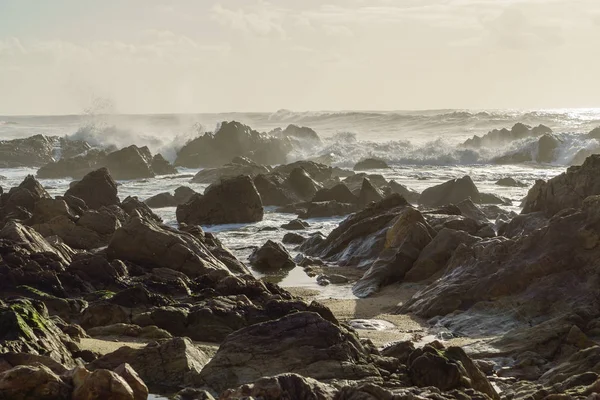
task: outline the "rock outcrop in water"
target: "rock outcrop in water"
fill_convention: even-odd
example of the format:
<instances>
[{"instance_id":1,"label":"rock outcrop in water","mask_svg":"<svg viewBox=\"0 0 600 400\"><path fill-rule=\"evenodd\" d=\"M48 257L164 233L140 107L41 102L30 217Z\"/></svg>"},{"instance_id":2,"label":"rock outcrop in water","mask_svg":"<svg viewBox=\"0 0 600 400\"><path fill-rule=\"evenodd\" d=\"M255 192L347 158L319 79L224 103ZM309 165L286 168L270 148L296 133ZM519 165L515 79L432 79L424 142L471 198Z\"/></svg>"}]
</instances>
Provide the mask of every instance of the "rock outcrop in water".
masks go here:
<instances>
[{"instance_id":1,"label":"rock outcrop in water","mask_svg":"<svg viewBox=\"0 0 600 400\"><path fill-rule=\"evenodd\" d=\"M509 130L505 128L499 130L495 129L482 136L474 136L473 138L466 140L463 144L463 146L476 148L485 147L491 147L504 145L510 143L511 141L523 139L530 137L539 137L548 134L552 134L552 130L548 126L540 125L533 128L527 125L521 123L517 123Z\"/></svg>"},{"instance_id":2,"label":"rock outcrop in water","mask_svg":"<svg viewBox=\"0 0 600 400\"><path fill-rule=\"evenodd\" d=\"M247 176L239 176L234 178L224 180L207 188L203 195L198 194L192 197L188 202L177 207L177 222L195 225L207 225L237 223L248 223L262 221L264 213L262 200L251 178Z\"/></svg>"},{"instance_id":3,"label":"rock outcrop in water","mask_svg":"<svg viewBox=\"0 0 600 400\"><path fill-rule=\"evenodd\" d=\"M386 169L390 168L387 163L383 160L375 158L368 158L362 160L355 164L354 171L362 171L374 169Z\"/></svg>"},{"instance_id":4,"label":"rock outcrop in water","mask_svg":"<svg viewBox=\"0 0 600 400\"><path fill-rule=\"evenodd\" d=\"M85 152L90 149L89 144L83 141L71 140L54 136L35 135L24 139L0 140L0 168L7 168L34 167L39 167L51 162L55 162L55 158L65 158L72 157Z\"/></svg>"}]
</instances>

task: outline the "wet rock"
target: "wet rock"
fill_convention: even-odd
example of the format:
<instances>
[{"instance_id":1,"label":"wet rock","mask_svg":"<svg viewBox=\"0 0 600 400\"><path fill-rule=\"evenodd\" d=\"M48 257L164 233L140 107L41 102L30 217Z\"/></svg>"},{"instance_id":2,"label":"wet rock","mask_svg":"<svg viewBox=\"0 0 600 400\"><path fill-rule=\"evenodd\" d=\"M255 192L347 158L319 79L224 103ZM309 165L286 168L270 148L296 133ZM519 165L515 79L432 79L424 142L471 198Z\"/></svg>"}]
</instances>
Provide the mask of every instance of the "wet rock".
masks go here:
<instances>
[{"instance_id":1,"label":"wet rock","mask_svg":"<svg viewBox=\"0 0 600 400\"><path fill-rule=\"evenodd\" d=\"M485 147L489 147L505 145L514 140L518 140L530 137L538 137L547 134L551 134L552 130L548 127L541 125L533 128L527 125L521 123L517 123L509 130L505 128L499 130L495 129L489 132L482 137L476 136L463 142L463 146L476 148Z\"/></svg>"},{"instance_id":2,"label":"wet rock","mask_svg":"<svg viewBox=\"0 0 600 400\"><path fill-rule=\"evenodd\" d=\"M31 137L0 141L0 168L39 167L54 160L56 147L61 147L61 153L66 157L84 152L91 147L84 141L73 141L55 136L36 135Z\"/></svg>"},{"instance_id":3,"label":"wet rock","mask_svg":"<svg viewBox=\"0 0 600 400\"><path fill-rule=\"evenodd\" d=\"M123 347L94 361L88 366L92 369L103 369L114 370L122 364L128 362L150 388L167 388L176 390L188 386L196 386L201 385L200 372L209 360L208 356L200 350L187 338L175 338L164 341L151 343L140 349Z\"/></svg>"},{"instance_id":4,"label":"wet rock","mask_svg":"<svg viewBox=\"0 0 600 400\"><path fill-rule=\"evenodd\" d=\"M413 266L423 248L432 241L431 229L420 212L410 207L408 207L401 211L392 226L386 231L384 248L365 274L353 287L353 293L359 297L366 297L374 293L382 286L401 281Z\"/></svg>"},{"instance_id":5,"label":"wet rock","mask_svg":"<svg viewBox=\"0 0 600 400\"><path fill-rule=\"evenodd\" d=\"M498 180L495 184L499 186L510 187L525 187L528 185L515 179L511 177L506 177Z\"/></svg>"},{"instance_id":6,"label":"wet rock","mask_svg":"<svg viewBox=\"0 0 600 400\"><path fill-rule=\"evenodd\" d=\"M88 371L83 367L78 367L72 373L72 379L74 387L72 395L74 399L89 400L131 400L146 399L141 397L135 397L133 390L125 380L115 372L104 369L97 370L93 372Z\"/></svg>"},{"instance_id":7,"label":"wet rock","mask_svg":"<svg viewBox=\"0 0 600 400\"><path fill-rule=\"evenodd\" d=\"M300 219L297 219L293 220L288 223L281 225L281 228L289 230L306 230L311 225L306 222Z\"/></svg>"},{"instance_id":8,"label":"wet rock","mask_svg":"<svg viewBox=\"0 0 600 400\"><path fill-rule=\"evenodd\" d=\"M262 135L249 127L238 122L223 122L214 134L207 133L189 142L178 152L175 165L190 168L213 167L222 165L237 156L245 156L259 164L265 165L284 164L287 155L293 148L289 140Z\"/></svg>"},{"instance_id":9,"label":"wet rock","mask_svg":"<svg viewBox=\"0 0 600 400\"><path fill-rule=\"evenodd\" d=\"M190 234L172 229L138 217L130 218L129 223L116 231L107 247L107 254L110 259L117 259L133 262L148 269L159 268L169 268L183 273L192 278L208 274L212 272L225 276L230 274L228 268L216 258L201 241Z\"/></svg>"},{"instance_id":10,"label":"wet rock","mask_svg":"<svg viewBox=\"0 0 600 400\"><path fill-rule=\"evenodd\" d=\"M152 159L151 164L151 168L155 175L173 175L178 173L177 169L172 165L160 154L156 154Z\"/></svg>"},{"instance_id":11,"label":"wet rock","mask_svg":"<svg viewBox=\"0 0 600 400\"><path fill-rule=\"evenodd\" d=\"M538 150L536 158L536 161L540 163L552 163L555 159L555 154L560 144L560 142L554 135L550 134L546 134L538 140Z\"/></svg>"},{"instance_id":12,"label":"wet rock","mask_svg":"<svg viewBox=\"0 0 600 400\"><path fill-rule=\"evenodd\" d=\"M71 398L71 388L55 373L48 368L42 365L30 366L23 365L11 369L0 374L0 398L14 400L67 400Z\"/></svg>"},{"instance_id":13,"label":"wet rock","mask_svg":"<svg viewBox=\"0 0 600 400\"><path fill-rule=\"evenodd\" d=\"M34 253L50 255L51 254L54 261L58 262L60 266L67 266L71 261L70 253L50 245L51 244L32 228L26 226L14 221L9 221L0 231L0 239L4 239L9 240L14 243L17 243L30 253Z\"/></svg>"},{"instance_id":14,"label":"wet rock","mask_svg":"<svg viewBox=\"0 0 600 400\"><path fill-rule=\"evenodd\" d=\"M321 185L312 178L307 171L302 168L294 168L291 172L286 181L290 188L302 199L306 201L311 200L315 195L320 188L321 190Z\"/></svg>"},{"instance_id":15,"label":"wet rock","mask_svg":"<svg viewBox=\"0 0 600 400\"><path fill-rule=\"evenodd\" d=\"M134 145L130 146L108 154L104 159L103 164L114 178L120 180L124 180L148 178L153 178L155 174L151 167L152 161L151 153L147 147L140 148Z\"/></svg>"},{"instance_id":16,"label":"wet rock","mask_svg":"<svg viewBox=\"0 0 600 400\"><path fill-rule=\"evenodd\" d=\"M600 155L594 155L587 158L583 165L568 168L566 172L555 177L546 182L541 180L536 181L535 185L530 189L523 205L523 214L542 211L551 216L566 208L577 208L581 206L585 198L594 195L600 194Z\"/></svg>"},{"instance_id":17,"label":"wet rock","mask_svg":"<svg viewBox=\"0 0 600 400\"><path fill-rule=\"evenodd\" d=\"M70 177L76 179L80 179L87 174L101 167L102 161L106 156L106 151L97 149L90 149L83 154L77 155L67 158L62 158L57 161L50 162L44 165L37 171L36 176L43 179L57 179Z\"/></svg>"},{"instance_id":18,"label":"wet rock","mask_svg":"<svg viewBox=\"0 0 600 400\"><path fill-rule=\"evenodd\" d=\"M222 344L216 354L200 373L204 382L215 391L219 392L253 382L265 376L271 376L287 372L291 370L303 376L321 380L328 379L358 379L370 376L379 376L379 372L370 362L370 356L355 334L348 330L324 320L317 313L298 312L274 321L254 325L238 331L228 336ZM275 339L285 337L285 340Z\"/></svg>"},{"instance_id":19,"label":"wet rock","mask_svg":"<svg viewBox=\"0 0 600 400\"><path fill-rule=\"evenodd\" d=\"M308 127L302 127L292 124L290 124L283 130L279 132L274 131L270 133L277 136L277 135L302 141L305 141L315 145L321 143L321 140L317 133L312 129Z\"/></svg>"},{"instance_id":20,"label":"wet rock","mask_svg":"<svg viewBox=\"0 0 600 400\"><path fill-rule=\"evenodd\" d=\"M285 178L277 174L273 174L271 175L259 175L254 178L254 183L262 199L263 205L268 206L283 206L299 202L301 201L300 197L290 188L285 180Z\"/></svg>"},{"instance_id":21,"label":"wet rock","mask_svg":"<svg viewBox=\"0 0 600 400\"><path fill-rule=\"evenodd\" d=\"M196 195L189 202L177 207L177 222L195 225L206 225L236 223L247 223L261 221L264 213L261 198L252 180L247 176L241 176L227 180L223 180L218 184L209 186L205 191L204 195Z\"/></svg>"},{"instance_id":22,"label":"wet rock","mask_svg":"<svg viewBox=\"0 0 600 400\"><path fill-rule=\"evenodd\" d=\"M515 238L521 236L527 236L536 230L547 226L549 221L543 212L533 212L535 213L524 214L516 216L507 223L501 226L498 231L498 235L510 238Z\"/></svg>"},{"instance_id":23,"label":"wet rock","mask_svg":"<svg viewBox=\"0 0 600 400\"><path fill-rule=\"evenodd\" d=\"M262 165L257 164L249 160L241 158L241 161L235 159L230 163L217 168L207 169L203 169L196 174L192 180L195 183L206 183L211 184L219 181L223 179L228 179L243 175L253 178L262 174L267 174L270 172L268 168Z\"/></svg>"},{"instance_id":24,"label":"wet rock","mask_svg":"<svg viewBox=\"0 0 600 400\"><path fill-rule=\"evenodd\" d=\"M431 207L437 207L449 204L456 204L469 198L475 202L479 202L479 191L469 176L458 179L454 179L437 186L431 187L423 191L420 197L419 202L421 205Z\"/></svg>"},{"instance_id":25,"label":"wet rock","mask_svg":"<svg viewBox=\"0 0 600 400\"><path fill-rule=\"evenodd\" d=\"M280 270L291 269L296 266L291 256L284 246L269 239L264 245L252 253L249 258L250 263L257 269L267 271L276 271Z\"/></svg>"},{"instance_id":26,"label":"wet rock","mask_svg":"<svg viewBox=\"0 0 600 400\"><path fill-rule=\"evenodd\" d=\"M33 225L47 222L58 216L65 216L72 220L76 220L76 215L69 207L65 201L58 199L42 198L34 204L33 213L30 223Z\"/></svg>"},{"instance_id":27,"label":"wet rock","mask_svg":"<svg viewBox=\"0 0 600 400\"><path fill-rule=\"evenodd\" d=\"M319 190L315 195L312 200L312 202L319 202L336 201L340 203L346 203L353 204L358 202L358 198L354 195L346 185L342 183L336 185L331 188L324 188Z\"/></svg>"},{"instance_id":28,"label":"wet rock","mask_svg":"<svg viewBox=\"0 0 600 400\"><path fill-rule=\"evenodd\" d=\"M409 203L414 204L418 204L420 196L421 194L393 180L389 182L389 189L392 193L396 193L402 195Z\"/></svg>"},{"instance_id":29,"label":"wet rock","mask_svg":"<svg viewBox=\"0 0 600 400\"><path fill-rule=\"evenodd\" d=\"M305 170L311 178L320 183L323 183L337 177L343 177L350 176L354 174L352 171L342 170L342 169L311 161L298 161L296 162L280 166L273 168L273 173L288 177L294 169L300 168Z\"/></svg>"},{"instance_id":30,"label":"wet rock","mask_svg":"<svg viewBox=\"0 0 600 400\"><path fill-rule=\"evenodd\" d=\"M371 184L377 188L381 188L385 187L388 183L386 179L381 175L377 174L357 173L357 174L350 176L343 180L343 182L353 193L360 189L362 185L365 178L367 178L371 183Z\"/></svg>"},{"instance_id":31,"label":"wet rock","mask_svg":"<svg viewBox=\"0 0 600 400\"><path fill-rule=\"evenodd\" d=\"M335 201L328 201L324 202L313 202L309 204L305 212L299 214L299 216L304 219L317 218L324 218L338 216L342 216L350 214L357 210L356 204L342 203Z\"/></svg>"},{"instance_id":32,"label":"wet rock","mask_svg":"<svg viewBox=\"0 0 600 400\"><path fill-rule=\"evenodd\" d=\"M13 187L6 193L2 194L1 200L0 215L0 219L18 219L24 221L29 219L34 210L35 204L39 201L45 199L50 199L50 196L37 180L29 174L18 187Z\"/></svg>"},{"instance_id":33,"label":"wet rock","mask_svg":"<svg viewBox=\"0 0 600 400\"><path fill-rule=\"evenodd\" d=\"M117 187L116 183L106 168L101 168L88 174L80 181L71 187L65 194L65 196L73 196L83 200L90 209L98 209L104 206L119 205L120 201L117 195Z\"/></svg>"},{"instance_id":34,"label":"wet rock","mask_svg":"<svg viewBox=\"0 0 600 400\"><path fill-rule=\"evenodd\" d=\"M383 199L384 197L383 193L371 184L367 177L363 181L358 197L357 203L360 208L364 208L365 207L372 202L377 202Z\"/></svg>"},{"instance_id":35,"label":"wet rock","mask_svg":"<svg viewBox=\"0 0 600 400\"><path fill-rule=\"evenodd\" d=\"M444 270L453 253L459 245L464 244L468 246L473 244L480 240L479 238L472 236L465 232L444 228L424 247L420 253L418 258L407 272L404 278L405 281L411 281L416 282L430 278L440 271Z\"/></svg>"},{"instance_id":36,"label":"wet rock","mask_svg":"<svg viewBox=\"0 0 600 400\"><path fill-rule=\"evenodd\" d=\"M306 239L305 237L299 234L293 232L289 232L284 235L284 236L282 240L282 243L287 244L294 244L298 245L303 243Z\"/></svg>"},{"instance_id":37,"label":"wet rock","mask_svg":"<svg viewBox=\"0 0 600 400\"><path fill-rule=\"evenodd\" d=\"M224 392L219 398L222 400L234 400L250 398L259 398L265 400L278 400L286 398L293 399L304 399L327 400L333 399L337 391L331 386L320 382L314 379L308 378L295 374L288 373L271 377L266 377L259 379L251 384L243 385L235 389L231 389Z\"/></svg>"},{"instance_id":38,"label":"wet rock","mask_svg":"<svg viewBox=\"0 0 600 400\"><path fill-rule=\"evenodd\" d=\"M360 161L353 167L354 171L361 171L375 169L388 169L390 168L387 163L383 160L375 158L368 158Z\"/></svg>"}]
</instances>

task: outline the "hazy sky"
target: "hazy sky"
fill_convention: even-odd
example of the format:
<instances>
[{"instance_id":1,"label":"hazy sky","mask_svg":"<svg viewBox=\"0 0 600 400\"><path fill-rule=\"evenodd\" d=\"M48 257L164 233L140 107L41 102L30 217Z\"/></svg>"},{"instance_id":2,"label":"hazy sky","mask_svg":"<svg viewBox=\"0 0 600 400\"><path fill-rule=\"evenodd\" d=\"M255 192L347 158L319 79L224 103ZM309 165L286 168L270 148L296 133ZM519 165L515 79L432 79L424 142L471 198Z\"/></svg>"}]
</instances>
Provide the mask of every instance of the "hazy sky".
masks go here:
<instances>
[{"instance_id":1,"label":"hazy sky","mask_svg":"<svg viewBox=\"0 0 600 400\"><path fill-rule=\"evenodd\" d=\"M80 113L95 104L105 111L128 113L244 111L368 109L600 107L600 0L591 0L217 0L0 0L0 114L49 114Z\"/></svg>"}]
</instances>

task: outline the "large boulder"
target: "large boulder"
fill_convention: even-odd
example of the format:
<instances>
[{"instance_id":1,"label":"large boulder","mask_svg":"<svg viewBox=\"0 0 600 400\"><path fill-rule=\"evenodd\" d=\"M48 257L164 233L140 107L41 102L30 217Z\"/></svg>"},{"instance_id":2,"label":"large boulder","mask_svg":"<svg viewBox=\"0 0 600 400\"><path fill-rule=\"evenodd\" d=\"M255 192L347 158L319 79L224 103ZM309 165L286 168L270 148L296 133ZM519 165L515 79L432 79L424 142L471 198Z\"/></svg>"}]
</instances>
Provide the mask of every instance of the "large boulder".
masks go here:
<instances>
[{"instance_id":1,"label":"large boulder","mask_svg":"<svg viewBox=\"0 0 600 400\"><path fill-rule=\"evenodd\" d=\"M560 141L554 135L550 134L546 134L538 140L537 149L536 161L540 163L550 163L554 161L556 157L556 152L560 144Z\"/></svg>"},{"instance_id":2,"label":"large boulder","mask_svg":"<svg viewBox=\"0 0 600 400\"><path fill-rule=\"evenodd\" d=\"M111 175L116 179L123 180L147 178L153 178L155 174L151 167L152 161L152 155L147 147L140 148L132 144L131 146L118 150L107 155L103 162L104 166L109 170Z\"/></svg>"},{"instance_id":3,"label":"large boulder","mask_svg":"<svg viewBox=\"0 0 600 400\"><path fill-rule=\"evenodd\" d=\"M21 365L3 372L0 375L0 398L10 400L67 400L71 399L72 388L60 378L61 377L44 365L37 365Z\"/></svg>"},{"instance_id":4,"label":"large boulder","mask_svg":"<svg viewBox=\"0 0 600 400\"><path fill-rule=\"evenodd\" d=\"M208 356L194 345L188 338L174 338L165 341L150 343L146 347L138 349L127 347L122 347L114 352L105 355L92 362L89 366L92 369L103 369L114 370L124 363L128 363L151 389L156 388L176 390L189 386L201 385L200 372L209 360Z\"/></svg>"},{"instance_id":5,"label":"large boulder","mask_svg":"<svg viewBox=\"0 0 600 400\"><path fill-rule=\"evenodd\" d=\"M142 400L147 398L147 393L145 398L138 397L136 398L133 390L126 380L113 371L102 369L90 372L83 367L78 367L72 373L72 380L74 385L74 389L72 395L72 399L91 400Z\"/></svg>"},{"instance_id":6,"label":"large boulder","mask_svg":"<svg viewBox=\"0 0 600 400\"><path fill-rule=\"evenodd\" d=\"M389 182L388 188L391 193L396 193L401 195L410 203L415 205L419 203L419 199L421 194L393 180Z\"/></svg>"},{"instance_id":7,"label":"large boulder","mask_svg":"<svg viewBox=\"0 0 600 400\"><path fill-rule=\"evenodd\" d=\"M388 169L390 168L387 163L383 160L375 158L368 158L362 160L355 164L354 171L361 171L375 169Z\"/></svg>"},{"instance_id":8,"label":"large boulder","mask_svg":"<svg viewBox=\"0 0 600 400\"><path fill-rule=\"evenodd\" d=\"M355 333L322 318L319 314L308 312L296 312L277 320L249 326L228 336L219 348L216 354L202 370L201 378L209 387L218 392L238 387L242 384L254 382L260 378L292 371L300 375L320 380L331 379L347 379L354 380L363 378L380 376L379 370L372 365L368 350L362 345Z\"/></svg>"},{"instance_id":9,"label":"large boulder","mask_svg":"<svg viewBox=\"0 0 600 400\"><path fill-rule=\"evenodd\" d=\"M480 193L470 177L465 175L463 178L455 179L445 182L445 183L428 188L423 191L419 199L419 204L428 207L437 207L449 204L456 204L469 198L474 202L479 202Z\"/></svg>"},{"instance_id":10,"label":"large boulder","mask_svg":"<svg viewBox=\"0 0 600 400\"><path fill-rule=\"evenodd\" d=\"M254 178L254 183L261 197L264 206L284 206L300 202L302 201L299 195L295 193L293 189L289 186L284 177L278 174L273 174L265 175L261 174Z\"/></svg>"},{"instance_id":11,"label":"large boulder","mask_svg":"<svg viewBox=\"0 0 600 400\"><path fill-rule=\"evenodd\" d=\"M585 199L589 196L600 194L600 155L592 155L580 166L575 166L568 168L566 172L555 177L546 182L542 180L538 180L530 190L523 204L522 214L542 211L551 216L566 208L576 208L580 207Z\"/></svg>"},{"instance_id":12,"label":"large boulder","mask_svg":"<svg viewBox=\"0 0 600 400\"><path fill-rule=\"evenodd\" d=\"M160 193L149 198L143 202L151 208L156 208L175 207L179 205L187 203L193 196L197 194L194 190L186 186L180 186L175 190L174 194L167 192Z\"/></svg>"},{"instance_id":13,"label":"large boulder","mask_svg":"<svg viewBox=\"0 0 600 400\"><path fill-rule=\"evenodd\" d=\"M101 168L88 174L80 181L77 182L68 189L64 196L73 196L83 200L90 209L97 209L103 206L118 205L120 201L117 195L118 192L116 183L106 168Z\"/></svg>"},{"instance_id":14,"label":"large boulder","mask_svg":"<svg viewBox=\"0 0 600 400\"><path fill-rule=\"evenodd\" d=\"M54 136L35 135L27 138L23 138L8 140L0 140L0 168L7 168L34 167L39 167L47 163L52 162L57 155L57 150L59 150L63 157L69 157L83 152L91 148L86 142L80 141L72 141Z\"/></svg>"},{"instance_id":15,"label":"large boulder","mask_svg":"<svg viewBox=\"0 0 600 400\"><path fill-rule=\"evenodd\" d=\"M229 275L229 269L213 255L201 240L188 233L176 230L139 217L132 217L127 224L116 231L108 245L107 252L108 258L130 261L148 269L159 268L170 268L184 273L193 278L214 272L223 276Z\"/></svg>"},{"instance_id":16,"label":"large boulder","mask_svg":"<svg viewBox=\"0 0 600 400\"><path fill-rule=\"evenodd\" d=\"M7 193L3 193L0 198L0 219L18 219L23 221L29 219L34 211L35 204L41 200L50 199L50 196L38 181L32 175L28 175L19 186L11 188Z\"/></svg>"},{"instance_id":17,"label":"large boulder","mask_svg":"<svg viewBox=\"0 0 600 400\"><path fill-rule=\"evenodd\" d=\"M331 386L320 382L314 379L301 376L297 374L287 373L271 377L267 377L261 378L251 384L245 384L237 388L225 391L219 398L221 400L235 400L253 398L258 398L264 400L299 399L322 400L330 400L334 399L337 391Z\"/></svg>"},{"instance_id":18,"label":"large boulder","mask_svg":"<svg viewBox=\"0 0 600 400\"><path fill-rule=\"evenodd\" d=\"M358 199L356 195L354 195L346 185L342 183L340 183L330 188L324 188L319 190L315 195L312 200L312 202L318 202L335 201L341 203L348 203L352 204L357 203Z\"/></svg>"},{"instance_id":19,"label":"large boulder","mask_svg":"<svg viewBox=\"0 0 600 400\"><path fill-rule=\"evenodd\" d=\"M209 225L235 223L246 223L257 222L263 219L264 212L261 198L251 178L247 176L241 176L225 180L210 186L205 191L204 195L196 195L187 203L178 206L176 214L178 222L195 225Z\"/></svg>"},{"instance_id":20,"label":"large boulder","mask_svg":"<svg viewBox=\"0 0 600 400\"><path fill-rule=\"evenodd\" d=\"M102 162L107 154L105 150L91 149L83 154L74 156L69 158L62 158L56 161L47 163L37 170L36 177L44 179L56 179L70 177L76 179L80 179L87 174L101 167Z\"/></svg>"},{"instance_id":21,"label":"large boulder","mask_svg":"<svg viewBox=\"0 0 600 400\"><path fill-rule=\"evenodd\" d=\"M519 140L531 137L539 137L546 134L552 134L552 131L549 127L542 125L535 127L531 127L522 123L517 123L509 130L505 128L501 129L495 129L489 132L485 135L481 137L477 135L470 139L466 140L462 146L475 148L486 147L495 147L505 145L515 140Z\"/></svg>"},{"instance_id":22,"label":"large boulder","mask_svg":"<svg viewBox=\"0 0 600 400\"><path fill-rule=\"evenodd\" d=\"M243 175L249 176L253 178L261 174L267 174L270 172L268 168L241 157L237 157L231 162L223 166L216 168L203 169L196 174L192 180L195 183L206 183L211 184L219 181L223 179L228 179Z\"/></svg>"},{"instance_id":23,"label":"large boulder","mask_svg":"<svg viewBox=\"0 0 600 400\"><path fill-rule=\"evenodd\" d=\"M299 213L299 217L304 219L317 218L324 218L340 216L344 216L352 213L357 210L357 205L354 203L341 203L337 201L324 201L322 202L312 202L308 204L305 210Z\"/></svg>"},{"instance_id":24,"label":"large boulder","mask_svg":"<svg viewBox=\"0 0 600 400\"><path fill-rule=\"evenodd\" d=\"M358 197L357 203L359 208L363 208L372 202L377 202L383 199L384 197L383 193L378 189L370 182L368 178L364 178Z\"/></svg>"},{"instance_id":25,"label":"large boulder","mask_svg":"<svg viewBox=\"0 0 600 400\"><path fill-rule=\"evenodd\" d=\"M315 195L320 188L321 190L321 185L313 179L307 171L300 167L299 167L292 170L287 179L286 182L291 189L302 199L305 201L311 200Z\"/></svg>"},{"instance_id":26,"label":"large boulder","mask_svg":"<svg viewBox=\"0 0 600 400\"><path fill-rule=\"evenodd\" d=\"M191 168L208 167L214 167L222 165L237 156L245 156L259 164L266 165L281 164L285 163L287 154L292 150L292 145L288 140L266 136L238 122L222 122L215 134L207 133L189 142L178 152L175 165Z\"/></svg>"},{"instance_id":27,"label":"large boulder","mask_svg":"<svg viewBox=\"0 0 600 400\"><path fill-rule=\"evenodd\" d=\"M273 135L286 138L296 140L302 142L306 142L309 144L316 145L321 143L321 140L317 133L312 129L308 127L301 127L293 124L289 124L286 128L282 130L279 128L269 133Z\"/></svg>"},{"instance_id":28,"label":"large boulder","mask_svg":"<svg viewBox=\"0 0 600 400\"><path fill-rule=\"evenodd\" d=\"M284 246L269 239L263 246L256 250L250 255L249 260L252 265L259 270L264 271L276 271L294 268L296 265L291 256Z\"/></svg>"},{"instance_id":29,"label":"large boulder","mask_svg":"<svg viewBox=\"0 0 600 400\"><path fill-rule=\"evenodd\" d=\"M155 175L173 175L178 173L177 169L172 165L160 154L156 154L152 159L151 164L151 168Z\"/></svg>"}]
</instances>

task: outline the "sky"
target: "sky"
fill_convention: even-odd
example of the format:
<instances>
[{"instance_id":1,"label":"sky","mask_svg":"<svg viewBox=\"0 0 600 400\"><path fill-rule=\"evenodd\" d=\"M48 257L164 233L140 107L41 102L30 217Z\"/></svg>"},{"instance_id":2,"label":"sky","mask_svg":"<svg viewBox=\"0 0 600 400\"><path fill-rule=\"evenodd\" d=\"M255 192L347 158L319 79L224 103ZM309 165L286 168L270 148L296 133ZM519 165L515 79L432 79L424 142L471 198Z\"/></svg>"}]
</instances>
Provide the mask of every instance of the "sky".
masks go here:
<instances>
[{"instance_id":1,"label":"sky","mask_svg":"<svg viewBox=\"0 0 600 400\"><path fill-rule=\"evenodd\" d=\"M589 0L172 0L0 0L0 115L76 114L88 112L132 113L192 113L233 111L318 110L404 110L453 108L488 109L600 107L600 0Z\"/></svg>"}]
</instances>

